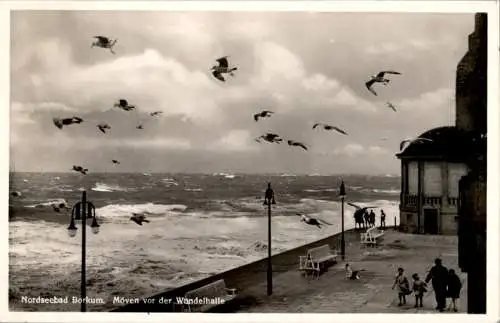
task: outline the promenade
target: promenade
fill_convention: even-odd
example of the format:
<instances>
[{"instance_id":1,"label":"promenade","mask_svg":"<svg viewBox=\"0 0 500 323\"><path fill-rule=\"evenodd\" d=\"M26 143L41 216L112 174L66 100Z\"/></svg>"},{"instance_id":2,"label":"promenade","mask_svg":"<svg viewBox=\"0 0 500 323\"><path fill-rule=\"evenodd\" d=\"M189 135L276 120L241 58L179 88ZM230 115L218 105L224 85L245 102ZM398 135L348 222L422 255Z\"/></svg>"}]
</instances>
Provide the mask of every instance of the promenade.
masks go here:
<instances>
[{"instance_id":1,"label":"promenade","mask_svg":"<svg viewBox=\"0 0 500 323\"><path fill-rule=\"evenodd\" d=\"M317 279L308 279L300 275L298 268L273 275L273 295L267 297L266 292L267 283L264 281L241 292L241 302L235 311L242 313L379 313L436 313L434 293L429 283L429 292L424 295L423 308L414 308L414 295L407 296L407 305L397 307L398 301L397 292L391 288L398 267L403 267L407 276L410 280L413 273L417 273L424 279L435 258L440 256L445 267L455 269L462 281L463 286L458 303L458 313L467 313L467 291L466 274L460 272L458 265L458 240L456 236L439 236L406 234L391 230L386 231L385 238L380 246L374 248L361 246L358 241L350 241L346 247L346 258L344 262L339 255L337 264L331 267ZM360 280L352 281L345 278L344 266L346 262L350 263L354 270L362 270Z\"/></svg>"}]
</instances>

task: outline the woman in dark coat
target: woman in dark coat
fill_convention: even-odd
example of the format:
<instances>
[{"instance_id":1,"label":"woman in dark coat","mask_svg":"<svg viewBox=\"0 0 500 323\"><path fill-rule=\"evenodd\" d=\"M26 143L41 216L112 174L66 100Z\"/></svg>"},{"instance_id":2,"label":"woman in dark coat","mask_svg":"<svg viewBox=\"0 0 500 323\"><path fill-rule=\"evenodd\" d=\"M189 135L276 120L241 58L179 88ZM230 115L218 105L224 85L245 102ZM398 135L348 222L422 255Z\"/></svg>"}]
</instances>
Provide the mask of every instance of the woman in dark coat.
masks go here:
<instances>
[{"instance_id":1,"label":"woman in dark coat","mask_svg":"<svg viewBox=\"0 0 500 323\"><path fill-rule=\"evenodd\" d=\"M449 269L448 275L447 288L447 297L452 299L453 311L457 312L456 300L459 298L461 289L462 288L462 284L459 277L457 275L453 269Z\"/></svg>"}]
</instances>

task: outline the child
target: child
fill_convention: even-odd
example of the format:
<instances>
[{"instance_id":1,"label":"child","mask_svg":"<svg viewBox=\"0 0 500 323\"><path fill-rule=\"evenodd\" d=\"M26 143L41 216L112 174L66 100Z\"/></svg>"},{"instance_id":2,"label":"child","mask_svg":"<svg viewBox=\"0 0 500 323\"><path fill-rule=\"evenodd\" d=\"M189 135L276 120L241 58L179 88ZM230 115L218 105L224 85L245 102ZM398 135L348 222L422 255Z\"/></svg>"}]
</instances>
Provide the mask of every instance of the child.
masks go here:
<instances>
[{"instance_id":1,"label":"child","mask_svg":"<svg viewBox=\"0 0 500 323\"><path fill-rule=\"evenodd\" d=\"M412 276L413 280L414 280L413 285L413 289L415 297L416 302L415 303L415 308L419 307L423 307L423 296L425 292L427 292L426 286L428 285L424 282L425 281L420 280L419 275L415 272Z\"/></svg>"},{"instance_id":2,"label":"child","mask_svg":"<svg viewBox=\"0 0 500 323\"><path fill-rule=\"evenodd\" d=\"M345 267L346 271L346 278L349 279L354 280L359 279L358 271L354 271L352 270L350 265L347 263Z\"/></svg>"},{"instance_id":3,"label":"child","mask_svg":"<svg viewBox=\"0 0 500 323\"><path fill-rule=\"evenodd\" d=\"M458 277L453 269L449 269L448 274L447 295L448 297L452 299L452 303L453 307L453 311L456 312L458 311L456 304L456 299L460 298L459 297L462 284L459 277Z\"/></svg>"},{"instance_id":4,"label":"child","mask_svg":"<svg viewBox=\"0 0 500 323\"><path fill-rule=\"evenodd\" d=\"M407 278L404 274L404 269L400 267L398 269L398 274L395 279L392 289L397 286L398 288L398 292L399 302L398 306L403 306L401 305L406 304L406 297L404 297L410 293L409 282Z\"/></svg>"}]
</instances>

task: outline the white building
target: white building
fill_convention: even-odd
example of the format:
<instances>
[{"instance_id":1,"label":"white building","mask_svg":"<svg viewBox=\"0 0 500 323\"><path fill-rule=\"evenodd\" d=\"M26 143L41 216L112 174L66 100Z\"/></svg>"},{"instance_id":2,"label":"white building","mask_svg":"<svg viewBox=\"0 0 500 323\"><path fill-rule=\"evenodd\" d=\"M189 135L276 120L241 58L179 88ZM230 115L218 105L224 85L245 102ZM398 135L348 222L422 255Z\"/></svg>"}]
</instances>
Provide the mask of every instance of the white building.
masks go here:
<instances>
[{"instance_id":1,"label":"white building","mask_svg":"<svg viewBox=\"0 0 500 323\"><path fill-rule=\"evenodd\" d=\"M458 212L459 180L469 172L466 164L467 154L475 140L475 135L452 126L432 129L418 136L433 140L410 144L404 151L396 155L401 161L400 227L404 231L412 233L445 234L457 235L458 225Z\"/></svg>"}]
</instances>

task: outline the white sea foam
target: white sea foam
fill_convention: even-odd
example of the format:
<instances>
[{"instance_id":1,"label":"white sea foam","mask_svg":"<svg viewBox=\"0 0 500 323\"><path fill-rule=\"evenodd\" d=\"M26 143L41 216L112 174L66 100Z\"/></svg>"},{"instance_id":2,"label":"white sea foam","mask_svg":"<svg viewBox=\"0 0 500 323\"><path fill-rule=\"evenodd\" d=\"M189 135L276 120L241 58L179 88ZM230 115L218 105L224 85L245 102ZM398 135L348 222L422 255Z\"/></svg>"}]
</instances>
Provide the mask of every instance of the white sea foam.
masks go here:
<instances>
[{"instance_id":1,"label":"white sea foam","mask_svg":"<svg viewBox=\"0 0 500 323\"><path fill-rule=\"evenodd\" d=\"M199 192L203 191L203 189L199 188L185 188L184 191L188 191Z\"/></svg>"},{"instance_id":2,"label":"white sea foam","mask_svg":"<svg viewBox=\"0 0 500 323\"><path fill-rule=\"evenodd\" d=\"M143 204L111 204L97 209L96 212L99 216L110 218L117 217L129 217L133 213L147 213L151 215L164 215L170 212L182 212L186 210L187 206L180 204L173 204L169 205L149 203Z\"/></svg>"},{"instance_id":3,"label":"white sea foam","mask_svg":"<svg viewBox=\"0 0 500 323\"><path fill-rule=\"evenodd\" d=\"M56 199L45 202L27 206L25 207L36 208L51 207L54 205L59 205L63 204L67 206L68 204L66 200L64 199Z\"/></svg>"},{"instance_id":4,"label":"white sea foam","mask_svg":"<svg viewBox=\"0 0 500 323\"><path fill-rule=\"evenodd\" d=\"M167 178L160 180L167 186L177 186L179 185L174 179L168 178Z\"/></svg>"},{"instance_id":5,"label":"white sea foam","mask_svg":"<svg viewBox=\"0 0 500 323\"><path fill-rule=\"evenodd\" d=\"M112 185L104 183L98 182L91 188L91 190L99 192L111 192L120 191L124 192L126 191L130 191L130 189L124 188L118 185Z\"/></svg>"},{"instance_id":6,"label":"white sea foam","mask_svg":"<svg viewBox=\"0 0 500 323\"><path fill-rule=\"evenodd\" d=\"M395 189L387 190L376 189L372 189L372 192L379 193L383 193L396 195L400 194L400 190Z\"/></svg>"}]
</instances>

